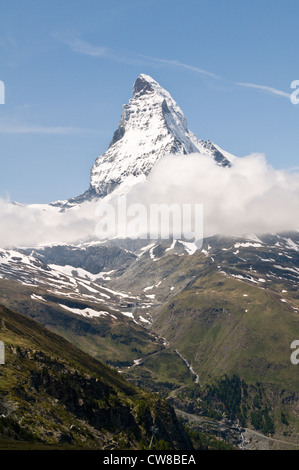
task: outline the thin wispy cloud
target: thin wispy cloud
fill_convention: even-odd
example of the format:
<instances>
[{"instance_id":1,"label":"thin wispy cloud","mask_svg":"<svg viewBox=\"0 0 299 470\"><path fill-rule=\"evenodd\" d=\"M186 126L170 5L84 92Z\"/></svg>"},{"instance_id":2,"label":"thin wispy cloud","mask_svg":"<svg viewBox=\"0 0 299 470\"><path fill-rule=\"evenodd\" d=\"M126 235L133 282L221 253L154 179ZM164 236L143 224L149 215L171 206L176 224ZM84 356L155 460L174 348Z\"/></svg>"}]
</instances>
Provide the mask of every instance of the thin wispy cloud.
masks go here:
<instances>
[{"instance_id":1,"label":"thin wispy cloud","mask_svg":"<svg viewBox=\"0 0 299 470\"><path fill-rule=\"evenodd\" d=\"M291 94L272 87L263 85L257 85L259 84L237 82L236 85L248 88L251 88L259 90L263 92L264 92L279 96L289 99L291 98Z\"/></svg>"},{"instance_id":2,"label":"thin wispy cloud","mask_svg":"<svg viewBox=\"0 0 299 470\"><path fill-rule=\"evenodd\" d=\"M152 61L162 64L181 68L201 74L219 80L224 80L223 78L213 73L199 67L198 67L183 63L177 60L170 60L147 56L138 54L139 56Z\"/></svg>"},{"instance_id":3,"label":"thin wispy cloud","mask_svg":"<svg viewBox=\"0 0 299 470\"><path fill-rule=\"evenodd\" d=\"M100 58L104 58L112 61L117 62L135 65L148 65L149 63L148 58L142 59L141 55L133 53L129 51L122 51L118 52L110 48L104 46L98 45L94 45L87 41L72 37L68 34L64 34L54 33L52 36L62 44L70 48L75 53L91 57Z\"/></svg>"},{"instance_id":4,"label":"thin wispy cloud","mask_svg":"<svg viewBox=\"0 0 299 470\"><path fill-rule=\"evenodd\" d=\"M38 126L11 124L0 124L0 134L36 134L59 135L66 135L82 133L92 133L96 132L95 130L83 128L74 127L52 126Z\"/></svg>"},{"instance_id":5,"label":"thin wispy cloud","mask_svg":"<svg viewBox=\"0 0 299 470\"><path fill-rule=\"evenodd\" d=\"M175 59L164 59L131 52L123 53L118 53L104 46L96 46L86 41L80 39L63 36L55 33L54 37L64 44L68 46L76 53L83 54L89 56L106 58L118 62L124 62L132 64L149 65L157 64L171 67L175 67L183 69L237 86L245 88L252 88L264 93L289 99L291 98L291 94L273 87L271 86L245 82L237 82L223 78L223 77L200 67L188 64Z\"/></svg>"},{"instance_id":6,"label":"thin wispy cloud","mask_svg":"<svg viewBox=\"0 0 299 470\"><path fill-rule=\"evenodd\" d=\"M177 60L170 60L151 57L147 57L147 58L159 63L171 66L175 66L181 68L194 72L228 83L236 85L247 88L251 88L256 89L262 92L283 97L289 99L291 98L291 94L275 88L273 87L251 83L243 82L237 82L226 79L214 73L208 71L204 69L198 67L183 63ZM141 57L146 57L145 55Z\"/></svg>"},{"instance_id":7,"label":"thin wispy cloud","mask_svg":"<svg viewBox=\"0 0 299 470\"><path fill-rule=\"evenodd\" d=\"M156 62L167 65L171 66L175 66L181 68L207 76L225 82L247 88L252 88L270 94L288 98L289 99L291 98L291 94L280 90L273 87L251 83L243 82L237 82L226 79L214 73L208 71L204 69L198 67L183 63L177 60L169 60L146 56L141 56Z\"/></svg>"},{"instance_id":8,"label":"thin wispy cloud","mask_svg":"<svg viewBox=\"0 0 299 470\"><path fill-rule=\"evenodd\" d=\"M65 42L65 44L69 46L74 52L94 57L101 57L108 56L109 52L107 48L102 46L95 46L85 41L78 39L72 39Z\"/></svg>"}]
</instances>

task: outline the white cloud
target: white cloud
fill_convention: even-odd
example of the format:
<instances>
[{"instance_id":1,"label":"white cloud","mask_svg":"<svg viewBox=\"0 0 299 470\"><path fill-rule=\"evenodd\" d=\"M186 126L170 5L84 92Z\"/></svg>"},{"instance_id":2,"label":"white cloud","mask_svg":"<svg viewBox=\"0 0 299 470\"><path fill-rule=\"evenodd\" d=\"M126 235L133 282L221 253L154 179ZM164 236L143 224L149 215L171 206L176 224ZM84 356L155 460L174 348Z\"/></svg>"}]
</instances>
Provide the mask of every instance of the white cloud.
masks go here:
<instances>
[{"instance_id":1,"label":"white cloud","mask_svg":"<svg viewBox=\"0 0 299 470\"><path fill-rule=\"evenodd\" d=\"M61 213L58 208L46 205L30 205L26 206L12 203L7 200L0 199L0 223L1 227L0 236L0 247L7 248L17 246L34 246L55 243L71 243L81 239L85 239L89 233L94 233L95 208L95 203L87 202L78 207Z\"/></svg>"},{"instance_id":2,"label":"white cloud","mask_svg":"<svg viewBox=\"0 0 299 470\"><path fill-rule=\"evenodd\" d=\"M186 156L168 156L160 160L150 174L147 182L136 185L128 196L128 203L138 202L148 207L151 203L182 204L203 204L204 216L204 236L209 236L217 234L230 235L242 235L250 233L268 233L299 229L298 215L299 209L299 174L275 169L267 163L263 155L255 154L242 158L235 158L231 168L221 167L210 158L197 154Z\"/></svg>"},{"instance_id":3,"label":"white cloud","mask_svg":"<svg viewBox=\"0 0 299 470\"><path fill-rule=\"evenodd\" d=\"M275 169L267 163L263 155L256 154L241 158L235 158L231 168L220 167L211 158L198 154L184 156L171 155L163 158L155 165L146 182L134 185L127 195L127 206L138 203L143 205L148 211L150 204L203 204L204 214L204 236L211 236L216 234L235 235L270 233L299 229L298 217L299 203L299 174ZM97 202L91 201L60 213L58 208L45 205L36 205L22 206L0 199L0 247L19 246L30 246L49 243L70 243L95 236L96 225L99 220L96 216ZM108 198L113 204L113 197Z\"/></svg>"}]
</instances>

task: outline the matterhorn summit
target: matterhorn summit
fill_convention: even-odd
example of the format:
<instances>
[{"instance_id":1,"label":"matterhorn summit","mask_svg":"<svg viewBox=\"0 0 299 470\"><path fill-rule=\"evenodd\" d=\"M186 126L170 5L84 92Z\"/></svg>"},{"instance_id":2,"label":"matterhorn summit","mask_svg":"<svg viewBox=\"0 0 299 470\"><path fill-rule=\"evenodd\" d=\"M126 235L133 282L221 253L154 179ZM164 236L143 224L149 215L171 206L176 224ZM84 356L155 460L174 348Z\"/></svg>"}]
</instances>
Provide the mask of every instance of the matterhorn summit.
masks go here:
<instances>
[{"instance_id":1,"label":"matterhorn summit","mask_svg":"<svg viewBox=\"0 0 299 470\"><path fill-rule=\"evenodd\" d=\"M136 80L133 87L133 98L123 106L123 112L117 129L114 133L112 140L108 149L105 153L98 157L91 171L90 187L86 195L90 197L103 197L110 193L121 184L136 177L141 178L147 176L156 162L163 156L169 154L189 154L195 152L212 157L222 166L230 166L230 160L228 155L210 141L204 141L197 139L193 133L188 129L187 121L182 111L168 92L159 85L154 79L142 73Z\"/></svg>"}]
</instances>

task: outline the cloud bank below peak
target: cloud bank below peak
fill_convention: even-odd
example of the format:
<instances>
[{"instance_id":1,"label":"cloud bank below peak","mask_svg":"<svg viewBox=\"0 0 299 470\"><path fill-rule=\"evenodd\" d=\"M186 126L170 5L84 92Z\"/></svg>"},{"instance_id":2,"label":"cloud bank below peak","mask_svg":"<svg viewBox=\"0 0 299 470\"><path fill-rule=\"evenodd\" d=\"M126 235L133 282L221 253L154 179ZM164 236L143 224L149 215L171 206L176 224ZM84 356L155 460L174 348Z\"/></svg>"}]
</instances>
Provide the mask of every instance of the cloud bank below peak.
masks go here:
<instances>
[{"instance_id":1,"label":"cloud bank below peak","mask_svg":"<svg viewBox=\"0 0 299 470\"><path fill-rule=\"evenodd\" d=\"M204 216L203 221L203 237L212 236L218 234L228 236L240 236L252 233L261 234L299 230L298 216L299 208L299 174L281 170L276 170L268 163L263 155L255 154L240 158L235 158L231 168L220 167L211 158L198 154L189 155L170 155L163 158L154 166L146 181L134 184L126 194L127 207L134 204L142 205L148 212L151 204L202 204ZM54 243L74 243L80 240L96 238L96 227L99 221L99 206L108 202L116 207L120 190L101 201L87 201L61 213L57 207L41 205L31 205L25 206L14 204L0 198L0 248L43 245ZM145 227L140 227L140 234L144 231Z\"/></svg>"}]
</instances>

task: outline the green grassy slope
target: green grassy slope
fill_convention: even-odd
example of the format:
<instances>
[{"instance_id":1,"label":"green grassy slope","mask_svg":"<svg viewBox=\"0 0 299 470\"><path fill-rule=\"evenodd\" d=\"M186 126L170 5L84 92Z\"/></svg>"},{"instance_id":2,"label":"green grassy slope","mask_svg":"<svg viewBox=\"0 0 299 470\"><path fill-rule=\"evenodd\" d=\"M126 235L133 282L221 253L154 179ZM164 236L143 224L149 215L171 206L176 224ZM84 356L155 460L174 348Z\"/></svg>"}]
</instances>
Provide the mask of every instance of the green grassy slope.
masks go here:
<instances>
[{"instance_id":1,"label":"green grassy slope","mask_svg":"<svg viewBox=\"0 0 299 470\"><path fill-rule=\"evenodd\" d=\"M105 304L95 303L77 300L72 300L62 296L50 294L40 288L34 290L35 294L47 300L47 302L31 299L32 288L13 281L0 279L0 302L12 310L34 319L51 331L60 335L80 349L95 358L120 369L141 386L154 390L165 386L157 383L177 383L176 374L173 376L173 370L180 370L180 374L186 382L193 382L188 369L178 356L173 351L165 356L165 347L162 341L144 328L121 314L111 310L112 315L99 318L87 318L65 310L59 304L66 304L70 307L83 308L87 306L98 310L111 311ZM134 361L141 358L147 359L145 375L140 367L132 369L127 368L134 365ZM163 374L157 374L155 369L163 369ZM172 371L169 368L169 358L171 354Z\"/></svg>"},{"instance_id":2,"label":"green grassy slope","mask_svg":"<svg viewBox=\"0 0 299 470\"><path fill-rule=\"evenodd\" d=\"M290 347L292 341L299 338L299 313L292 308L292 303L281 302L281 297L277 293L216 272L211 268L207 268L197 280L181 292L156 314L153 327L162 335L188 359L199 376L202 387L201 398L215 410L228 410L226 402L222 400L220 408L215 401L217 394L211 397L209 386L218 386L219 380L235 376L245 381L249 387L248 397L242 395L241 407L246 406L248 419L243 422L248 426L257 429L267 428L264 421L260 426L261 415L266 413L263 419L267 419L267 408L274 423L276 437L283 438L288 437L293 442L298 442L299 422L297 415L299 382L298 366L292 364L290 358L292 351ZM263 391L263 401L257 402L255 397L259 396L260 383ZM287 426L282 418L285 414L288 418ZM232 409L237 405L233 403Z\"/></svg>"},{"instance_id":3,"label":"green grassy slope","mask_svg":"<svg viewBox=\"0 0 299 470\"><path fill-rule=\"evenodd\" d=\"M299 386L299 372L290 360L291 351L290 345L293 340L299 338L299 315L288 304L284 304L275 293L214 272L210 270L193 284L175 297L156 315L154 327L186 356L200 376L202 383L210 382L224 374L238 373L248 381L253 383L259 380L288 386L297 390Z\"/></svg>"},{"instance_id":4,"label":"green grassy slope","mask_svg":"<svg viewBox=\"0 0 299 470\"><path fill-rule=\"evenodd\" d=\"M128 383L114 370L81 351L61 337L49 331L31 319L0 306L0 339L5 343L6 357L5 364L0 367L0 448L12 448L17 440L16 448L23 448L21 442L28 448L39 448L44 445L61 446L76 448L140 448L148 446L151 435L150 427L154 424L158 427L157 446L161 445L158 441L165 442L169 448L190 448L190 440L178 422L171 406L157 396L148 394Z\"/></svg>"}]
</instances>

